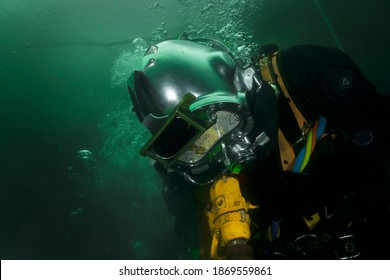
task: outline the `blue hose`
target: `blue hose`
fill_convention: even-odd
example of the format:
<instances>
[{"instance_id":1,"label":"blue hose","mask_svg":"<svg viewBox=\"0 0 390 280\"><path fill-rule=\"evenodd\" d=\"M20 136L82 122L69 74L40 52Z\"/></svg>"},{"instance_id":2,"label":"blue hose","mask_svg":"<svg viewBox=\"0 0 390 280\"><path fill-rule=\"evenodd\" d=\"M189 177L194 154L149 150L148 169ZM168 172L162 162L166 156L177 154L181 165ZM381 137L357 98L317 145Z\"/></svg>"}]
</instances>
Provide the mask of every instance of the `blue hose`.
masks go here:
<instances>
[{"instance_id":1,"label":"blue hose","mask_svg":"<svg viewBox=\"0 0 390 280\"><path fill-rule=\"evenodd\" d=\"M299 173L305 157L306 145L305 146L301 148L301 149L296 157L295 162L293 167L292 172ZM315 136L317 140L320 138L323 133L324 133L327 122L326 118L324 116L320 115L319 114L319 119L317 131Z\"/></svg>"},{"instance_id":2,"label":"blue hose","mask_svg":"<svg viewBox=\"0 0 390 280\"><path fill-rule=\"evenodd\" d=\"M305 154L305 147L306 146L302 147L295 160L295 162L292 171L296 173L299 173L300 171L301 166L302 166Z\"/></svg>"},{"instance_id":3,"label":"blue hose","mask_svg":"<svg viewBox=\"0 0 390 280\"><path fill-rule=\"evenodd\" d=\"M318 127L316 135L316 139L318 140L321 136L324 133L327 122L326 118L324 116L320 115L319 116L319 120Z\"/></svg>"}]
</instances>

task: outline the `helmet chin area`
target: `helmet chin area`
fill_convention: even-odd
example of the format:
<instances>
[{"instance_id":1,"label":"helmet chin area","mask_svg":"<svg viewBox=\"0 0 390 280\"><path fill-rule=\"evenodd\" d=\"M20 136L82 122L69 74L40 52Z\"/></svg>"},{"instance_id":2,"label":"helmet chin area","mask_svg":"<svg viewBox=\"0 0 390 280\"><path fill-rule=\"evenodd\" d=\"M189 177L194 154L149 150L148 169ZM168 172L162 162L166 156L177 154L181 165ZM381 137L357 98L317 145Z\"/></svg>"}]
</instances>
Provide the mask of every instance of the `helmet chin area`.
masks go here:
<instances>
[{"instance_id":1,"label":"helmet chin area","mask_svg":"<svg viewBox=\"0 0 390 280\"><path fill-rule=\"evenodd\" d=\"M246 170L250 159L255 158L250 149L253 145L254 141L247 135L253 129L253 119L246 106L229 103L220 103L204 107L200 110L206 110L213 121L215 123L202 133L181 155L172 167L172 168L183 174L190 182L198 184L206 184L219 176L233 172L237 172Z\"/></svg>"},{"instance_id":2,"label":"helmet chin area","mask_svg":"<svg viewBox=\"0 0 390 280\"><path fill-rule=\"evenodd\" d=\"M195 164L208 154L212 148L224 138L232 132L240 123L240 117L236 113L229 111L218 111L211 117L217 121L201 135L178 160L185 163L190 164Z\"/></svg>"}]
</instances>

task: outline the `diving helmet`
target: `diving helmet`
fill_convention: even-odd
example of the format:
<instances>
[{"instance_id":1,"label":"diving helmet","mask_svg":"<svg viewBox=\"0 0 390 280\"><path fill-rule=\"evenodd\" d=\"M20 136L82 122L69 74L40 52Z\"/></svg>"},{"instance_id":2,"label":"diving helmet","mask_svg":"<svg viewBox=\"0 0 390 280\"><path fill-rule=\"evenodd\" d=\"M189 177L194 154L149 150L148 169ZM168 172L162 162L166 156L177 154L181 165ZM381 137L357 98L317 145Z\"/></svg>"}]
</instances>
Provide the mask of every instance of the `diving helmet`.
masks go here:
<instances>
[{"instance_id":1,"label":"diving helmet","mask_svg":"<svg viewBox=\"0 0 390 280\"><path fill-rule=\"evenodd\" d=\"M143 156L149 156L167 169L176 170L191 182L202 184L212 180L223 173L244 171L257 157L257 149L268 144L270 137L267 133L256 128L252 111L248 104L247 92L258 93L263 83L258 77L252 65L235 58L230 50L218 41L209 39L180 39L164 41L149 47L142 60L142 69L134 70L128 80L128 88L133 105L133 109L139 120L152 134L151 138L143 147L140 152Z\"/></svg>"}]
</instances>

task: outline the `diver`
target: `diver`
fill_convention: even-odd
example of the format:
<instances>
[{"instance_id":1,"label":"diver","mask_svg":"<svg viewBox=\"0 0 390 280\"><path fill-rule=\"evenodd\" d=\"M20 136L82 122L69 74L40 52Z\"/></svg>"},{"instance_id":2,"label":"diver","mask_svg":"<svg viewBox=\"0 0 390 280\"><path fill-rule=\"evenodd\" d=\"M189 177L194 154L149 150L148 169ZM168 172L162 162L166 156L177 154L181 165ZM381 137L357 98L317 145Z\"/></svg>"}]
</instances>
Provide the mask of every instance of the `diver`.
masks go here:
<instances>
[{"instance_id":1,"label":"diver","mask_svg":"<svg viewBox=\"0 0 390 280\"><path fill-rule=\"evenodd\" d=\"M163 194L169 211L176 217L176 233L195 252L197 247L203 259L271 259L275 258L298 259L334 259L379 258L389 251L390 199L389 161L390 151L388 144L390 139L389 97L380 95L351 58L339 49L314 45L302 45L281 50L274 44L261 47L252 58L238 58L221 42L211 39L183 37L177 40L168 40L149 47L143 58L143 67L133 71L128 81L128 88L135 113L142 124L151 132L152 136L140 151L142 155L150 157L163 180Z\"/></svg>"}]
</instances>

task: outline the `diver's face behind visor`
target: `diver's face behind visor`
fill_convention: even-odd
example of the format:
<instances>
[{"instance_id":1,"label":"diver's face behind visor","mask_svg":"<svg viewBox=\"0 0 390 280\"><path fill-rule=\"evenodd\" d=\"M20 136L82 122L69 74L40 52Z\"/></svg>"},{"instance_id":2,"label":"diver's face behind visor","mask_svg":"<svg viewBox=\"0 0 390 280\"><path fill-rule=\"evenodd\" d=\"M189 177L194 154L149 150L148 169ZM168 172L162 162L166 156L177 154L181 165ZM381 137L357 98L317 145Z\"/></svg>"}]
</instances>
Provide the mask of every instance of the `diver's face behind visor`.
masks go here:
<instances>
[{"instance_id":1,"label":"diver's face behind visor","mask_svg":"<svg viewBox=\"0 0 390 280\"><path fill-rule=\"evenodd\" d=\"M246 92L253 91L262 86L251 67L244 68L238 67L229 50L217 41L202 39L197 40L175 40L165 41L150 47L144 55L142 70L134 70L128 81L128 87L135 112L140 122L152 132L152 137L141 150L141 154L149 156L167 168L176 170L193 182L204 183L227 171L238 172L247 168L249 163L256 159L254 152L258 146L265 145L269 142L269 137L263 132L253 134L254 122L247 103Z\"/></svg>"}]
</instances>

